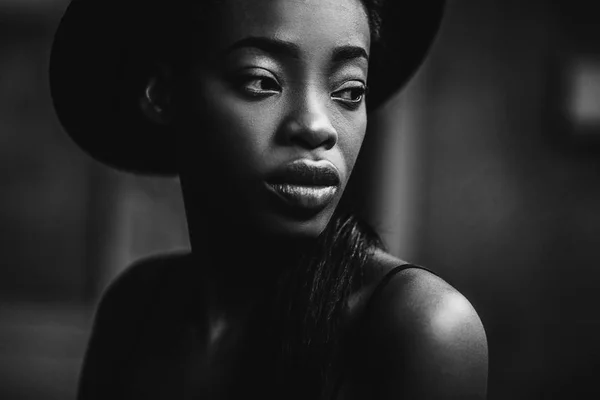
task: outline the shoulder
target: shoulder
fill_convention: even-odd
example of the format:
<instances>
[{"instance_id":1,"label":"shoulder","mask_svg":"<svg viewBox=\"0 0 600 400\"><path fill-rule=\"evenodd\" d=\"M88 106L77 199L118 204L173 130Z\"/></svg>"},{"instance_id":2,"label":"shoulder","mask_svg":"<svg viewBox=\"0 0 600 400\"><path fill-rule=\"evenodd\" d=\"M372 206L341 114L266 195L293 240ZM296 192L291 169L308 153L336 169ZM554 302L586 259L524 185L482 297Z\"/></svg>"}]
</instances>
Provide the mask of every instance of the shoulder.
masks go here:
<instances>
[{"instance_id":1,"label":"shoulder","mask_svg":"<svg viewBox=\"0 0 600 400\"><path fill-rule=\"evenodd\" d=\"M118 388L120 376L135 342L146 309L153 296L154 291L160 288L167 270L184 263L178 262L184 259L185 254L166 254L145 258L134 263L118 275L108 286L101 297L97 307L90 337L79 377L78 399L98 399L110 398L110 394Z\"/></svg>"},{"instance_id":2,"label":"shoulder","mask_svg":"<svg viewBox=\"0 0 600 400\"><path fill-rule=\"evenodd\" d=\"M158 288L166 275L167 271L182 265L182 262L189 253L181 252L175 253L167 253L146 257L135 262L120 272L107 287L101 297L98 309L98 313L106 313L107 308L111 315L114 308L123 310L129 306L135 306L145 301L152 292Z\"/></svg>"},{"instance_id":3,"label":"shoulder","mask_svg":"<svg viewBox=\"0 0 600 400\"><path fill-rule=\"evenodd\" d=\"M377 367L385 371L381 379L386 376L394 378L388 382L382 382L382 388L389 393L407 394L412 398L485 398L487 379L487 341L483 325L474 307L465 296L441 278L423 269L409 268L394 274L374 300L369 313L367 340ZM404 263L384 253L374 257L382 272L389 271L396 266Z\"/></svg>"},{"instance_id":4,"label":"shoulder","mask_svg":"<svg viewBox=\"0 0 600 400\"><path fill-rule=\"evenodd\" d=\"M189 252L180 251L176 252L162 253L145 257L134 262L118 274L108 287L107 290L115 290L115 288L120 288L124 286L137 285L146 285L150 284L158 279L162 272L169 268L180 264L189 254Z\"/></svg>"}]
</instances>

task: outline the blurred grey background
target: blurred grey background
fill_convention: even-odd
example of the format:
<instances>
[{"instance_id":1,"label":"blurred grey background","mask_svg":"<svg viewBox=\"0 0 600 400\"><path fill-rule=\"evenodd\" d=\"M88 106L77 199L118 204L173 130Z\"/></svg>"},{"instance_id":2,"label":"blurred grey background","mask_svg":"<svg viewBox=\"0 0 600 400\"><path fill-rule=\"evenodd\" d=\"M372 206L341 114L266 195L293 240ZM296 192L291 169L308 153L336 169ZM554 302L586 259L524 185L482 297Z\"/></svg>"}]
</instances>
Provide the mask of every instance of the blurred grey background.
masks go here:
<instances>
[{"instance_id":1,"label":"blurred grey background","mask_svg":"<svg viewBox=\"0 0 600 400\"><path fill-rule=\"evenodd\" d=\"M371 118L362 167L355 176L367 193L369 217L395 255L428 266L464 293L476 307L487 329L490 352L489 399L556 399L600 396L596 378L600 370L600 137L600 28L592 1L450 0L442 32L425 66L401 94ZM121 174L101 166L79 150L62 131L52 109L48 91L47 64L52 36L67 0L0 0L0 253L0 399L74 399L76 383L97 300L109 281L135 259L153 253L189 247L177 179L150 179Z\"/></svg>"}]
</instances>

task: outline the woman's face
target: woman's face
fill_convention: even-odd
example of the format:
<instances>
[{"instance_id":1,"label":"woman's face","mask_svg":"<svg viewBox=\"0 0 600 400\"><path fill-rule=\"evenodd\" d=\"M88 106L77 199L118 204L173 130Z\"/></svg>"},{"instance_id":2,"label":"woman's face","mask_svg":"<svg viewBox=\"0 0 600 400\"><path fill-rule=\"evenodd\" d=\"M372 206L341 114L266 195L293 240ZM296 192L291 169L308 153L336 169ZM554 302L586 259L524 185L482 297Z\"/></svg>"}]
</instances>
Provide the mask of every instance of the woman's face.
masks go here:
<instances>
[{"instance_id":1,"label":"woman's face","mask_svg":"<svg viewBox=\"0 0 600 400\"><path fill-rule=\"evenodd\" d=\"M189 101L178 136L182 161L182 181L187 207L200 208L212 216L222 216L224 221L245 221L263 233L288 236L316 237L324 230L334 211L346 186L364 138L367 120L364 98L367 77L370 36L367 13L359 0L257 0L247 1L225 0L220 3L208 29L205 21L199 27L193 51L196 56L186 88Z\"/></svg>"}]
</instances>

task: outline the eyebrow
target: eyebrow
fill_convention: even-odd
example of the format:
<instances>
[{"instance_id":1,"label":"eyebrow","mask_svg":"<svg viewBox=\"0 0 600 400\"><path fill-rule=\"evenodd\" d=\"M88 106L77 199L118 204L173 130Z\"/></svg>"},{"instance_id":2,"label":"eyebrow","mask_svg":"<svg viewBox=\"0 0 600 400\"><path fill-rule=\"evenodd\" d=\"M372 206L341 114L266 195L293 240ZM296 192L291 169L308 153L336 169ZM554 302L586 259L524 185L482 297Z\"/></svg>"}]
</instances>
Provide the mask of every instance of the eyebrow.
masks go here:
<instances>
[{"instance_id":1,"label":"eyebrow","mask_svg":"<svg viewBox=\"0 0 600 400\"><path fill-rule=\"evenodd\" d=\"M230 53L237 49L248 47L255 48L277 56L286 56L292 58L300 58L301 50L297 44L284 40L258 36L250 36L235 42L226 49L226 54ZM368 61L369 57L365 49L359 46L350 45L346 45L335 48L332 55L332 63L338 64L359 58L363 58Z\"/></svg>"},{"instance_id":2,"label":"eyebrow","mask_svg":"<svg viewBox=\"0 0 600 400\"><path fill-rule=\"evenodd\" d=\"M274 55L287 56L293 58L300 58L300 49L298 45L287 41L265 37L250 36L236 42L227 48L226 53L230 53L235 50L246 47L256 48Z\"/></svg>"},{"instance_id":3,"label":"eyebrow","mask_svg":"<svg viewBox=\"0 0 600 400\"><path fill-rule=\"evenodd\" d=\"M358 46L347 45L345 46L337 47L334 51L332 57L333 63L337 64L348 61L351 61L358 58L364 58L368 63L369 57L365 49Z\"/></svg>"}]
</instances>

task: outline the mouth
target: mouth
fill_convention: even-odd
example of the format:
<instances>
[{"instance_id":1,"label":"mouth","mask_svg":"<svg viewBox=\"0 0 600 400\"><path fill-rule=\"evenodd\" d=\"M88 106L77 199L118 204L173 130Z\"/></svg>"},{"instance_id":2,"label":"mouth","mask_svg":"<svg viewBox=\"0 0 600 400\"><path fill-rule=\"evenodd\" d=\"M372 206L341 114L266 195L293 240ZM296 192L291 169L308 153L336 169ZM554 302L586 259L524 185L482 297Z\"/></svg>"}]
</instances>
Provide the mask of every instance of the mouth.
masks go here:
<instances>
[{"instance_id":1,"label":"mouth","mask_svg":"<svg viewBox=\"0 0 600 400\"><path fill-rule=\"evenodd\" d=\"M315 162L308 160L298 160L287 165L271 174L266 182L267 187L279 200L297 211L308 213L316 213L324 209L334 198L339 189L340 183L339 174L333 165L326 161Z\"/></svg>"}]
</instances>

